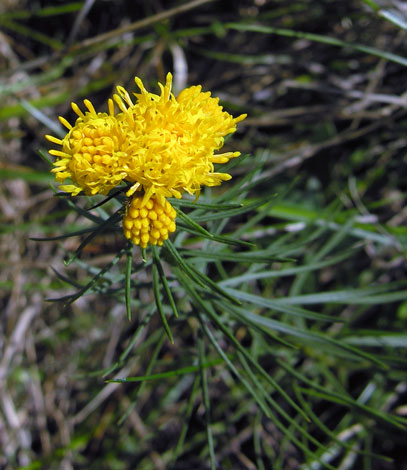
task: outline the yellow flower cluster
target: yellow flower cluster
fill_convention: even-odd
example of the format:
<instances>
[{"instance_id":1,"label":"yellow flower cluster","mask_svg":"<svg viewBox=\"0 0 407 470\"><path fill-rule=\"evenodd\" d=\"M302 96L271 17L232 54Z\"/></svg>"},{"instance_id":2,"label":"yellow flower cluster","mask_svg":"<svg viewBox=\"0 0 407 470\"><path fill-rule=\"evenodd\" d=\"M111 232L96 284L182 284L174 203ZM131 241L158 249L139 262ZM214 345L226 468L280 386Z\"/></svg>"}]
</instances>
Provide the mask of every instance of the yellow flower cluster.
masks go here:
<instances>
[{"instance_id":1,"label":"yellow flower cluster","mask_svg":"<svg viewBox=\"0 0 407 470\"><path fill-rule=\"evenodd\" d=\"M168 238L170 232L174 232L176 227L175 222L176 212L169 202L164 199L164 205L160 204L156 196L152 196L143 206L143 196L134 196L131 201L126 214L123 220L123 228L125 237L131 240L134 244L139 245L144 249L148 244L157 245L162 245L164 241Z\"/></svg>"},{"instance_id":2,"label":"yellow flower cluster","mask_svg":"<svg viewBox=\"0 0 407 470\"><path fill-rule=\"evenodd\" d=\"M234 118L221 107L217 98L212 98L210 92L202 92L200 86L194 86L184 89L176 98L171 92L172 76L168 73L165 85L159 84L161 94L157 95L147 91L140 79L136 77L135 81L141 92L135 95L135 104L125 88L117 87L117 93L108 102L109 113L97 113L89 100L83 100L87 109L85 113L73 102L71 107L78 116L74 126L60 116L60 121L69 130L63 140L52 136L45 137L62 148L49 150L57 158L52 169L59 183L70 178L71 184L60 185L62 190L75 195L83 191L86 195L105 194L123 182L132 183L126 195L131 197L137 190L142 193L130 203L124 221L132 228L124 226L125 236L144 248L148 244L161 244L175 228L175 212L167 210L169 203L164 198L171 197L180 198L184 191L199 197L201 186L215 186L231 178L229 174L215 172L214 163L226 163L231 158L239 156L239 152L214 153L224 145L224 137L236 131L236 124L246 118L245 114ZM144 208L151 215L162 209L172 221L165 233L159 232L165 228L155 227L152 221L156 219L149 217L134 216L129 215L132 209L134 214ZM138 222L144 224L149 223L147 231L135 232ZM115 102L120 111L116 113L114 107Z\"/></svg>"}]
</instances>

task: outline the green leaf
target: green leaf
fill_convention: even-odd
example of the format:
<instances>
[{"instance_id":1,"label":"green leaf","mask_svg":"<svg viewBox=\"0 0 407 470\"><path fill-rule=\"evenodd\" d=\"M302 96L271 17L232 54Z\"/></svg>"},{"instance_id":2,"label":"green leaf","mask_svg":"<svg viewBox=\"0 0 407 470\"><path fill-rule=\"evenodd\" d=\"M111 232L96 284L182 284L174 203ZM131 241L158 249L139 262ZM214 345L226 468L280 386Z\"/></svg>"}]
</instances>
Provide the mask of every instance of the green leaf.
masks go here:
<instances>
[{"instance_id":1,"label":"green leaf","mask_svg":"<svg viewBox=\"0 0 407 470\"><path fill-rule=\"evenodd\" d=\"M153 278L153 289L155 300L156 305L163 324L163 326L171 343L174 344L173 336L169 327L163 307L161 300L160 287L159 277L157 265L153 264L152 268Z\"/></svg>"},{"instance_id":2,"label":"green leaf","mask_svg":"<svg viewBox=\"0 0 407 470\"><path fill-rule=\"evenodd\" d=\"M324 261L309 264L302 266L286 268L273 271L273 270L249 272L244 274L226 279L219 282L222 287L231 287L262 279L279 278L296 275L305 272L309 272L337 264L342 261L349 258L351 255L355 254L355 249L347 250L340 254L332 257Z\"/></svg>"},{"instance_id":3,"label":"green leaf","mask_svg":"<svg viewBox=\"0 0 407 470\"><path fill-rule=\"evenodd\" d=\"M210 306L206 304L202 298L191 285L187 283L185 277L178 272L178 276L184 287L187 291L197 307L202 309L231 342L234 346L255 368L287 401L292 406L307 420L307 418L302 411L283 389L279 386L277 382L272 379L249 353L241 345L234 336L219 318L218 316Z\"/></svg>"},{"instance_id":4,"label":"green leaf","mask_svg":"<svg viewBox=\"0 0 407 470\"><path fill-rule=\"evenodd\" d=\"M133 253L133 249L134 245L130 242L128 242L126 253L126 260L125 283L125 297L126 311L127 317L130 322L131 319L131 279L132 269Z\"/></svg>"},{"instance_id":5,"label":"green leaf","mask_svg":"<svg viewBox=\"0 0 407 470\"><path fill-rule=\"evenodd\" d=\"M405 290L394 292L385 292L398 287L403 283L395 283L393 284L389 284L379 285L368 288L348 289L314 294L310 294L274 299L274 302L288 305L293 304L300 304L304 305L325 303L342 304L360 304L364 305L379 304L404 300L407 298L407 291Z\"/></svg>"},{"instance_id":6,"label":"green leaf","mask_svg":"<svg viewBox=\"0 0 407 470\"><path fill-rule=\"evenodd\" d=\"M231 301L231 302L240 306L240 302L234 297L229 295L225 290L220 287L213 281L207 276L199 271L192 265L187 263L182 257L170 240L166 240L164 245L169 251L178 265L188 276L192 280L202 287L209 287L211 291L212 291Z\"/></svg>"},{"instance_id":7,"label":"green leaf","mask_svg":"<svg viewBox=\"0 0 407 470\"><path fill-rule=\"evenodd\" d=\"M355 449L355 446L349 444L343 440L339 440L336 434L329 429L318 417L313 411L312 407L308 401L304 399L300 389L294 380L293 383L293 389L297 398L302 406L307 412L307 415L311 417L312 421L326 434L332 439L339 448L344 448L350 451L355 452L359 455L365 455L388 462L392 462L392 459L381 455L357 449ZM366 429L361 426L359 434L366 434Z\"/></svg>"},{"instance_id":8,"label":"green leaf","mask_svg":"<svg viewBox=\"0 0 407 470\"><path fill-rule=\"evenodd\" d=\"M182 230L186 231L197 237L207 239L214 242L217 242L233 246L237 246L249 248L256 247L253 243L237 239L233 239L229 237L215 234L208 232L204 234L201 230L199 231L194 230L191 226L177 221L177 227Z\"/></svg>"},{"instance_id":9,"label":"green leaf","mask_svg":"<svg viewBox=\"0 0 407 470\"><path fill-rule=\"evenodd\" d=\"M199 364L203 402L205 410L205 418L207 441L208 442L211 470L216 470L216 461L213 436L211 426L211 409L210 402L208 385L208 381L205 367L206 361L205 351L203 339L199 335L198 340Z\"/></svg>"},{"instance_id":10,"label":"green leaf","mask_svg":"<svg viewBox=\"0 0 407 470\"><path fill-rule=\"evenodd\" d=\"M185 438L187 434L190 419L192 415L194 402L195 402L197 392L199 384L199 378L198 374L195 378L190 395L188 401L185 413L183 413L184 418L181 431L176 445L172 455L171 461L169 467L173 468L176 461L179 455L181 455L184 446Z\"/></svg>"},{"instance_id":11,"label":"green leaf","mask_svg":"<svg viewBox=\"0 0 407 470\"><path fill-rule=\"evenodd\" d=\"M273 310L274 310L290 314L294 316L332 323L335 322L343 322L344 320L336 317L322 314L288 304L276 302L272 299L268 299L264 297L230 288L225 288L230 294L236 296L240 300L244 301Z\"/></svg>"},{"instance_id":12,"label":"green leaf","mask_svg":"<svg viewBox=\"0 0 407 470\"><path fill-rule=\"evenodd\" d=\"M46 300L50 301L63 301L67 300L68 301L64 306L68 306L94 287L99 280L103 277L105 273L109 272L113 266L117 264L121 258L125 253L127 248L123 248L125 249L120 250L110 263L103 268L99 270L95 276L86 285L82 287L74 294L69 295L62 297L58 299L50 298Z\"/></svg>"},{"instance_id":13,"label":"green leaf","mask_svg":"<svg viewBox=\"0 0 407 470\"><path fill-rule=\"evenodd\" d=\"M149 323L155 311L154 307L150 306L141 322L138 326L131 339L128 345L120 356L118 361L110 367L103 372L103 377L105 377L119 368L123 366L128 356L139 340L145 328Z\"/></svg>"},{"instance_id":14,"label":"green leaf","mask_svg":"<svg viewBox=\"0 0 407 470\"><path fill-rule=\"evenodd\" d=\"M155 246L151 246L151 248L154 258L155 263L157 267L158 273L165 292L173 312L176 318L180 317L179 316L178 310L166 277L160 259L157 248Z\"/></svg>"},{"instance_id":15,"label":"green leaf","mask_svg":"<svg viewBox=\"0 0 407 470\"><path fill-rule=\"evenodd\" d=\"M83 248L86 246L98 235L112 227L121 219L121 213L122 209L120 208L112 215L107 219L100 224L83 240L79 246L75 251L68 259L65 263L66 266L69 266L75 259L79 257L82 252Z\"/></svg>"},{"instance_id":16,"label":"green leaf","mask_svg":"<svg viewBox=\"0 0 407 470\"><path fill-rule=\"evenodd\" d=\"M216 340L209 328L208 328L202 315L198 313L198 317L200 321L201 327L204 333L208 338L213 345L220 356L227 365L234 375L238 378L248 391L253 397L258 405L265 415L269 418L272 416L272 412L261 395L257 391L250 383L240 372L235 366L231 360L222 349L218 342Z\"/></svg>"},{"instance_id":17,"label":"green leaf","mask_svg":"<svg viewBox=\"0 0 407 470\"><path fill-rule=\"evenodd\" d=\"M275 261L287 261L287 259L282 259L278 257L269 255L266 250L262 251L255 251L244 253L224 251L204 251L185 249L181 249L180 251L184 256L193 257L200 259L206 259L224 261L233 261L237 263L269 263Z\"/></svg>"},{"instance_id":18,"label":"green leaf","mask_svg":"<svg viewBox=\"0 0 407 470\"><path fill-rule=\"evenodd\" d=\"M359 360L363 359L371 362L387 370L388 366L373 355L360 350L340 340L337 340L323 333L314 332L303 328L298 328L289 324L263 316L255 314L248 309L241 308L222 302L221 304L224 309L241 319L247 319L248 321L268 327L274 331L290 335L303 340L312 347L318 346L319 350L324 345L330 348L329 353L335 353L344 352L352 358Z\"/></svg>"},{"instance_id":19,"label":"green leaf","mask_svg":"<svg viewBox=\"0 0 407 470\"><path fill-rule=\"evenodd\" d=\"M374 335L366 335L364 330L359 331L357 336L347 336L342 339L347 343L362 346L376 347L395 348L407 348L407 334L403 334L388 332L379 331ZM353 335L357 332L353 330Z\"/></svg>"},{"instance_id":20,"label":"green leaf","mask_svg":"<svg viewBox=\"0 0 407 470\"><path fill-rule=\"evenodd\" d=\"M301 391L304 393L309 393L322 399L348 407L357 409L359 411L363 414L369 417L391 425L404 430L406 429L397 418L368 406L361 404L348 395L343 394L328 389L311 380L290 365L285 361L277 360L280 367L281 367L293 376L310 387L310 389L306 390L302 388Z\"/></svg>"},{"instance_id":21,"label":"green leaf","mask_svg":"<svg viewBox=\"0 0 407 470\"><path fill-rule=\"evenodd\" d=\"M55 179L49 172L42 172L23 167L17 167L15 168L0 168L0 179L5 180L9 180L20 179L30 183L43 185L47 185Z\"/></svg>"},{"instance_id":22,"label":"green leaf","mask_svg":"<svg viewBox=\"0 0 407 470\"><path fill-rule=\"evenodd\" d=\"M65 234L51 237L30 237L29 239L33 241L53 241L66 239L71 237L78 236L88 233L92 232L94 231L94 227L89 227L91 228L88 228Z\"/></svg>"},{"instance_id":23,"label":"green leaf","mask_svg":"<svg viewBox=\"0 0 407 470\"><path fill-rule=\"evenodd\" d=\"M239 203L223 203L219 204L210 202L201 197L198 202L192 201L185 199L168 198L168 200L173 206L178 207L185 207L194 209L207 210L218 210L223 211L242 207L243 205Z\"/></svg>"},{"instance_id":24,"label":"green leaf","mask_svg":"<svg viewBox=\"0 0 407 470\"><path fill-rule=\"evenodd\" d=\"M348 43L336 38L317 34L303 32L282 28L277 28L270 26L242 23L226 23L225 25L227 28L240 31L253 32L264 34L274 34L289 37L304 39L337 47L353 49L359 52L361 52L394 62L407 67L407 59L398 55L361 44L353 43Z\"/></svg>"},{"instance_id":25,"label":"green leaf","mask_svg":"<svg viewBox=\"0 0 407 470\"><path fill-rule=\"evenodd\" d=\"M229 209L210 214L206 213L202 215L193 215L193 220L197 222L206 222L214 220L226 219L240 215L252 211L269 202L270 198L268 195L266 198L261 198L250 203L244 204L240 207L234 208Z\"/></svg>"},{"instance_id":26,"label":"green leaf","mask_svg":"<svg viewBox=\"0 0 407 470\"><path fill-rule=\"evenodd\" d=\"M148 382L143 381L139 387L134 395L132 395L132 403L124 414L118 422L119 426L123 424L126 419L128 418L135 407L136 406L138 397L142 394ZM149 375L153 368L156 364L158 357L164 343L165 337L164 331L159 337L157 343L147 367L146 373Z\"/></svg>"},{"instance_id":27,"label":"green leaf","mask_svg":"<svg viewBox=\"0 0 407 470\"><path fill-rule=\"evenodd\" d=\"M180 376L188 374L200 372L201 368L206 368L216 366L223 363L223 359L214 359L216 360L211 360L198 365L188 366L181 368L155 374L140 376L106 380L106 382L120 383L135 382L141 382L154 380L158 380Z\"/></svg>"}]
</instances>

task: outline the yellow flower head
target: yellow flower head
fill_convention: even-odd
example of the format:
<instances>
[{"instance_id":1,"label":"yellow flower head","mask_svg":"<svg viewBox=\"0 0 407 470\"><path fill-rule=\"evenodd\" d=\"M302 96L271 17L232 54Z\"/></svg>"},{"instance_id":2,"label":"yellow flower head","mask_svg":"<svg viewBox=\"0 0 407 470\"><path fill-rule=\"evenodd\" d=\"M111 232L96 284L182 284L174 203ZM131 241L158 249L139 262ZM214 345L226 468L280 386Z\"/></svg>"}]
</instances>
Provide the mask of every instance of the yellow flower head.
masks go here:
<instances>
[{"instance_id":1,"label":"yellow flower head","mask_svg":"<svg viewBox=\"0 0 407 470\"><path fill-rule=\"evenodd\" d=\"M114 99L125 117L121 123L132 151L126 163L126 180L134 184L128 195L142 188L145 194L144 201L148 200L154 194L160 198L173 196L180 198L184 191L199 196L201 185L212 186L219 185L223 181L231 178L230 174L214 172L214 163L225 163L231 158L239 156L240 152L229 152L215 155L215 151L223 147L225 135L235 132L237 123L247 117L244 115L234 118L219 105L217 98L212 98L210 92L202 92L200 86L193 86L182 91L177 98L171 92L172 76L168 73L165 86L159 83L161 94L157 95L147 91L140 79L136 77L135 81L142 93L135 94L137 100L135 104L125 89L118 86L118 94L114 95Z\"/></svg>"},{"instance_id":2,"label":"yellow flower head","mask_svg":"<svg viewBox=\"0 0 407 470\"><path fill-rule=\"evenodd\" d=\"M214 153L223 146L225 136L236 131L236 124L246 118L245 114L234 118L219 105L219 99L211 97L210 92L201 92L201 86L193 86L183 90L176 98L171 92L172 76L168 73L165 85L158 83L162 92L158 95L148 92L138 77L134 79L140 90L134 103L124 87L117 87L118 93L112 97L121 110L115 115L113 99L108 100L109 113L97 113L89 100L83 100L87 110L84 114L76 104L72 102L72 108L78 116L73 126L61 116L59 120L69 130L63 140L47 135L47 139L62 148L52 149L49 153L57 157L52 170L56 175L56 180L61 183L70 178L71 183L59 187L75 196L82 191L87 195L106 194L123 181L133 184L126 194L131 197L138 189L142 195L134 196L123 220L124 235L134 243L144 248L149 244L161 245L175 229L176 212L165 198L170 197L180 198L184 190L199 197L201 186L215 186L232 177L228 173L215 172L214 163L227 163L231 158L239 156L239 152Z\"/></svg>"},{"instance_id":3,"label":"yellow flower head","mask_svg":"<svg viewBox=\"0 0 407 470\"><path fill-rule=\"evenodd\" d=\"M109 191L120 183L127 176L124 170L125 160L129 157L125 150L128 146L125 136L118 120L113 114L113 101L109 101L110 114L102 113L96 113L93 106L88 99L83 102L89 111L84 114L74 102L72 106L78 117L73 127L62 116L58 119L70 130L62 140L46 135L48 140L61 146L61 150L50 150L49 153L57 157L54 167L51 171L56 173L56 181L62 182L69 177L73 184L63 185L59 188L76 196L82 190L88 195L93 195L98 193L106 195Z\"/></svg>"},{"instance_id":4,"label":"yellow flower head","mask_svg":"<svg viewBox=\"0 0 407 470\"><path fill-rule=\"evenodd\" d=\"M162 245L164 241L168 238L170 232L174 232L176 227L175 223L176 211L166 199L162 203L153 195L147 202L143 203L143 196L133 196L133 197L127 208L123 221L123 228L125 237L131 240L134 244L139 245L143 248L146 248L148 244L157 245Z\"/></svg>"}]
</instances>

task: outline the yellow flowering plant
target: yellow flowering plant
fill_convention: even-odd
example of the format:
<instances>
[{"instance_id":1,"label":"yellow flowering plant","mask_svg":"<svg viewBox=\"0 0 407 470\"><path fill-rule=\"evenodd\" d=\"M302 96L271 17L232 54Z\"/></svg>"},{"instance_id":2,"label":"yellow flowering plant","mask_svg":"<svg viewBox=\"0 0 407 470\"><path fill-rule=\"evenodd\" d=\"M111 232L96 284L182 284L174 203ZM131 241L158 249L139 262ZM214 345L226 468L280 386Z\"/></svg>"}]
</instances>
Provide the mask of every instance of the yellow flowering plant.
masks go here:
<instances>
[{"instance_id":1,"label":"yellow flowering plant","mask_svg":"<svg viewBox=\"0 0 407 470\"><path fill-rule=\"evenodd\" d=\"M24 416L20 423L4 415L9 468L124 468L150 470L157 468L253 469L304 468L310 469L391 468L390 455L403 448L405 377L407 336L399 333L407 316L407 288L400 262L404 260L407 235L387 206L400 207L400 155L403 145L401 65L404 59L396 53L342 41L349 37L339 12L322 2L288 12L272 2L242 2L229 9L227 3L203 1L140 3L123 20L119 13L135 2L76 2L29 12L21 18L35 45L34 55L28 50L5 51L2 119L13 116L3 132L5 161L0 172L5 179L2 227L12 262L0 281L4 291L4 350L11 364L2 361L2 392L15 391L6 408ZM200 84L175 88L171 74L163 75L159 85L136 77L133 83L114 88L109 99L72 103L72 118L61 112L62 131L43 110L77 88L78 97L90 90L102 92L135 62L143 70L161 70L170 60L181 82L186 67L215 81L222 96L236 96L236 108L229 108ZM48 126L52 160L40 150L53 172L26 171L31 146L42 126ZM324 77L342 85L357 75L359 87L379 70L379 78L357 104L353 93L341 93L338 102L324 93ZM41 15L61 20L62 8L68 16L63 28L56 24L57 38L35 36ZM25 355L15 352L14 334L29 317ZM18 17L1 25L8 28L7 45L19 45ZM306 33L314 29L317 17L337 29L333 37ZM47 182L51 174L60 192L53 202L37 183ZM51 247L24 243L28 230L53 243ZM249 111L255 117L241 143L236 135ZM56 279L46 274L50 261L57 269L63 256L66 269ZM359 14L352 25L352 37L363 31L366 18ZM325 69L323 75L306 66L310 56ZM304 92L299 71L315 84ZM330 68L337 45L341 69ZM42 303L42 293L56 297L54 306ZM288 47L290 39L302 38L302 49ZM375 156L382 136L385 152L379 160ZM372 224L375 208L380 208L379 220ZM318 106L309 107L311 90ZM37 52L50 62L35 61ZM376 452L384 453L382 461L376 461ZM401 43L382 42L400 49ZM184 15L193 6L197 14ZM289 22L288 29L274 27Z\"/></svg>"},{"instance_id":2,"label":"yellow flowering plant","mask_svg":"<svg viewBox=\"0 0 407 470\"><path fill-rule=\"evenodd\" d=\"M64 117L58 118L68 131L63 140L47 134L47 139L62 148L49 150L50 154L57 157L52 170L58 183L70 179L72 183L59 186L62 190L75 196L82 192L90 196L98 194L107 195L110 191L123 183L127 183L127 196L134 198L127 203L123 223L124 235L135 244L145 248L149 245L161 245L175 229L176 212L166 198L170 197L181 198L184 192L194 195L198 200L202 186L216 186L231 178L230 174L215 171L214 164L222 164L241 154L237 152L215 153L224 146L224 136L235 132L237 123L245 119L246 113L234 118L219 105L219 99L212 97L210 92L202 92L201 86L192 86L183 90L176 98L171 91L172 76L169 72L165 85L158 83L161 91L159 95L147 91L139 77L134 78L141 93L134 93L135 102L123 87L118 86L113 98L108 100L108 113L96 112L90 100L83 100L87 111L83 112L74 102L72 108L78 117L73 127ZM115 103L120 111L115 111Z\"/></svg>"},{"instance_id":3,"label":"yellow flowering plant","mask_svg":"<svg viewBox=\"0 0 407 470\"><path fill-rule=\"evenodd\" d=\"M66 195L106 196L100 204L111 203L106 211L93 204L87 211L73 198L68 202L93 223L71 233L43 240L61 239L86 234L66 265L81 256L84 247L99 233L117 230L121 218L126 242L119 247L105 266L100 267L82 260L77 264L86 271L85 282L60 275L61 279L71 285L76 291L58 299L68 305L88 293L103 294L121 302L124 294L128 320L135 309L137 317L119 357L103 371L106 382L127 383L181 377L182 381L172 389L184 390L184 380L190 373L195 375L191 389L190 411L197 395L202 396L211 468L216 469L216 442L212 436L210 391L208 381L212 369L216 380L222 375L241 384L243 392L228 394L228 399L240 402L248 397L246 411L258 404L258 424L271 420L274 429L289 440L313 461L319 463L324 448L313 436L313 430L299 424L315 418L296 382L306 384L312 393L323 394L327 402L346 404L372 420L377 419L397 427L402 422L397 418L325 387L325 365L316 381L297 369L297 364L305 358L307 349L316 357L345 359L354 366L379 369L384 363L365 350L317 329L317 322L336 322L336 317L307 308L307 304L322 303L352 298L358 304L368 297L367 306L390 298L405 299L405 291L390 292L386 286L377 296L377 287L295 295L279 294L279 284L267 284L271 288L277 287L271 298L255 291L265 279L295 275L294 288L320 267L329 269L348 257L354 249L354 233L349 236L341 229L326 240L327 226L319 226L320 219L331 223L331 210L304 229L279 234L280 223L258 230L260 220L270 218L274 200L266 168L267 160L261 151L251 155L250 167L226 192L199 199L201 187L218 185L231 178L227 172L217 172L215 166L238 156L238 152L218 153L227 135L233 133L245 114L234 118L222 109L217 99L197 86L188 88L175 97L171 92L171 74L159 94L148 93L140 79L135 79L140 91L132 98L121 86L108 102L108 113L97 112L89 101L85 100L85 112L73 105L77 118L73 126L60 117L68 132L63 138L46 137L60 148L49 151L56 157L52 170ZM178 360L169 366L167 360L157 365L166 334L171 342L175 343L170 326L174 326L176 316ZM143 335L156 344L149 360L140 357L139 338ZM174 451L166 452L168 468L183 454L183 430ZM125 365L131 354L138 355L137 362L148 361L148 368L135 371ZM134 256L134 245L150 249L150 257ZM196 357L190 363L191 339L196 342ZM309 259L303 264L292 264L298 253ZM155 312L159 315L164 330L157 329L153 319ZM187 335L187 353L182 347L182 334ZM264 353L270 355L270 364L263 366ZM180 229L170 241L169 235L176 231L175 218ZM182 420L192 414L181 409ZM321 252L313 249L321 239ZM242 216L237 222L230 223L231 217ZM309 449L308 442L315 444L316 452ZM193 235L185 241L184 231ZM182 197L185 192L194 198ZM258 247L248 240L256 240Z\"/></svg>"}]
</instances>

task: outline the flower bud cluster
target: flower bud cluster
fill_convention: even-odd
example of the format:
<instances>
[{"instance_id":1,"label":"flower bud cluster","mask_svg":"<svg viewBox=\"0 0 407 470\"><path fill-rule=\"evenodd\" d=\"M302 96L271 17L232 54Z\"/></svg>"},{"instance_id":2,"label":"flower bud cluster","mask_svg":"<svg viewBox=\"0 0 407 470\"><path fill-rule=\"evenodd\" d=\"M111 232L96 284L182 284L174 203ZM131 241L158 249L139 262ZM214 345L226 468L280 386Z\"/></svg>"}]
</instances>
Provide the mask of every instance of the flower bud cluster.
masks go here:
<instances>
[{"instance_id":1,"label":"flower bud cluster","mask_svg":"<svg viewBox=\"0 0 407 470\"><path fill-rule=\"evenodd\" d=\"M151 197L148 201L143 204L143 196L134 196L131 201L127 209L126 214L123 220L123 228L125 237L141 247L146 248L148 244L155 245L162 245L164 241L168 238L170 232L174 232L176 227L175 223L176 211L167 200L163 200L164 204L161 204L155 196Z\"/></svg>"}]
</instances>

